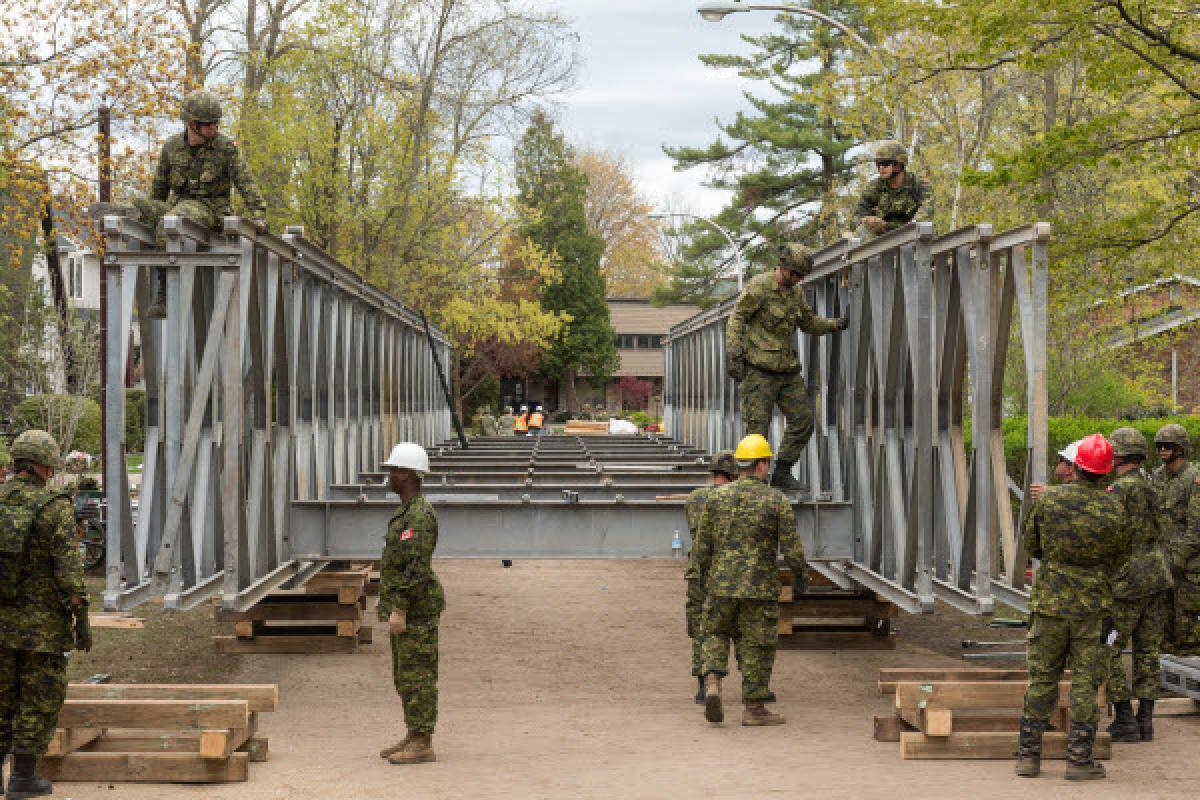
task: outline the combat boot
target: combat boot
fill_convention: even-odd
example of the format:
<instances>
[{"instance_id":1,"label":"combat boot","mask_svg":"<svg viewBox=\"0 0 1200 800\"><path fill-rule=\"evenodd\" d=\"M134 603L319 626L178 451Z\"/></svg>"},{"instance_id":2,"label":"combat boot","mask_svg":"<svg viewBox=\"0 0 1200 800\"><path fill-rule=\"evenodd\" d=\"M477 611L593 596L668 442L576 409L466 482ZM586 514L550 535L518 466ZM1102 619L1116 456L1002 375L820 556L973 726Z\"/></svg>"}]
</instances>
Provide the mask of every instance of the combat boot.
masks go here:
<instances>
[{"instance_id":1,"label":"combat boot","mask_svg":"<svg viewBox=\"0 0 1200 800\"><path fill-rule=\"evenodd\" d=\"M703 676L697 676L697 681L698 687L694 699L694 703L703 705L705 702L705 682Z\"/></svg>"},{"instance_id":2,"label":"combat boot","mask_svg":"<svg viewBox=\"0 0 1200 800\"><path fill-rule=\"evenodd\" d=\"M36 776L37 756L25 754L13 754L13 764L7 787L6 797L12 800L22 800L29 798L48 796L52 794L53 788L50 781Z\"/></svg>"},{"instance_id":3,"label":"combat boot","mask_svg":"<svg viewBox=\"0 0 1200 800\"><path fill-rule=\"evenodd\" d=\"M432 762L437 761L432 745L432 734L412 734L404 748L394 753L388 757L389 763L399 765Z\"/></svg>"},{"instance_id":4,"label":"combat boot","mask_svg":"<svg viewBox=\"0 0 1200 800\"><path fill-rule=\"evenodd\" d=\"M1155 700L1151 699L1139 698L1138 708L1136 718L1136 723L1139 730L1140 737L1142 741L1153 741L1153 713Z\"/></svg>"},{"instance_id":5,"label":"combat boot","mask_svg":"<svg viewBox=\"0 0 1200 800\"><path fill-rule=\"evenodd\" d=\"M1072 722L1070 726L1066 756L1068 762L1065 774L1066 780L1094 780L1106 778L1105 768L1093 759L1093 748L1096 732L1096 726Z\"/></svg>"},{"instance_id":6,"label":"combat boot","mask_svg":"<svg viewBox=\"0 0 1200 800\"><path fill-rule=\"evenodd\" d=\"M1131 701L1126 700L1114 703L1115 713L1115 719L1106 729L1114 742L1140 742L1142 738L1139 728L1139 722L1135 719Z\"/></svg>"},{"instance_id":7,"label":"combat boot","mask_svg":"<svg viewBox=\"0 0 1200 800\"><path fill-rule=\"evenodd\" d=\"M400 751L406 747L412 738L412 733L407 733L404 738L382 749L379 754L381 758L387 759L391 755Z\"/></svg>"},{"instance_id":8,"label":"combat boot","mask_svg":"<svg viewBox=\"0 0 1200 800\"><path fill-rule=\"evenodd\" d=\"M705 708L704 715L706 720L714 724L723 722L724 716L720 693L721 689L721 676L713 672L704 677L705 697Z\"/></svg>"},{"instance_id":9,"label":"combat boot","mask_svg":"<svg viewBox=\"0 0 1200 800\"><path fill-rule=\"evenodd\" d=\"M167 280L166 271L162 269L153 270L154 276L154 295L151 304L146 310L145 315L148 319L166 319Z\"/></svg>"},{"instance_id":10,"label":"combat boot","mask_svg":"<svg viewBox=\"0 0 1200 800\"><path fill-rule=\"evenodd\" d=\"M791 471L794 465L794 462L777 461L770 477L770 485L784 491L803 491L807 488L795 479L792 475Z\"/></svg>"},{"instance_id":11,"label":"combat boot","mask_svg":"<svg viewBox=\"0 0 1200 800\"><path fill-rule=\"evenodd\" d=\"M773 703L777 702L777 696L773 691L768 689L767 696L763 700L764 703Z\"/></svg>"},{"instance_id":12,"label":"combat boot","mask_svg":"<svg viewBox=\"0 0 1200 800\"><path fill-rule=\"evenodd\" d=\"M1016 775L1023 777L1037 777L1040 773L1043 734L1046 726L1045 721L1037 721L1022 717L1020 721L1020 727L1017 756Z\"/></svg>"},{"instance_id":13,"label":"combat boot","mask_svg":"<svg viewBox=\"0 0 1200 800\"><path fill-rule=\"evenodd\" d=\"M745 701L741 724L745 726L769 726L785 724L786 720L783 715L774 713L766 709L763 701Z\"/></svg>"}]
</instances>

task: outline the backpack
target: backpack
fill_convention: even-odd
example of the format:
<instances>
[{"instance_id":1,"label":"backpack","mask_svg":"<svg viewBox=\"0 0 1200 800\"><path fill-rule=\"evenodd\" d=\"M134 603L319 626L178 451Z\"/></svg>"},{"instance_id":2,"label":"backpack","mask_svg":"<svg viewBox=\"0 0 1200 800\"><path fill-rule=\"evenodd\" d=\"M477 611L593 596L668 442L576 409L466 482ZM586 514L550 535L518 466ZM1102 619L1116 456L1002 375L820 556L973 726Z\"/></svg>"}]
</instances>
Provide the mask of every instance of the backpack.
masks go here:
<instances>
[{"instance_id":1,"label":"backpack","mask_svg":"<svg viewBox=\"0 0 1200 800\"><path fill-rule=\"evenodd\" d=\"M51 501L63 495L59 492L45 492L31 503L15 502L15 492L9 491L0 495L0 606L14 606L20 604L25 595L24 582L28 568L28 548L36 516Z\"/></svg>"}]
</instances>

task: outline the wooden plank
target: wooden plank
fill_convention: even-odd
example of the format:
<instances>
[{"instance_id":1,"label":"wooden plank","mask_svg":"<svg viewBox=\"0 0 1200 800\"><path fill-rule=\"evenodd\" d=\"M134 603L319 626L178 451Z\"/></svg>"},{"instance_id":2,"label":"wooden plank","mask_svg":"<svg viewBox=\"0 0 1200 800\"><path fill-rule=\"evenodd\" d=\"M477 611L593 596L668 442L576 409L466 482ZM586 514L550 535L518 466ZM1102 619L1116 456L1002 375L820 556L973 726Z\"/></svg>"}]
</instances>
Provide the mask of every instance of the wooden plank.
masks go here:
<instances>
[{"instance_id":1,"label":"wooden plank","mask_svg":"<svg viewBox=\"0 0 1200 800\"><path fill-rule=\"evenodd\" d=\"M895 708L917 708L923 706L933 706L956 709L981 708L1014 708L1023 705L1026 683L1021 681L938 681L926 683L914 682L901 682L896 685ZM1057 707L1069 705L1070 681L1061 681Z\"/></svg>"},{"instance_id":2,"label":"wooden plank","mask_svg":"<svg viewBox=\"0 0 1200 800\"><path fill-rule=\"evenodd\" d=\"M368 625L364 625L359 628L358 635L358 640L359 644L370 644L373 640L373 633L374 629L373 626Z\"/></svg>"},{"instance_id":3,"label":"wooden plank","mask_svg":"<svg viewBox=\"0 0 1200 800\"><path fill-rule=\"evenodd\" d=\"M105 615L89 614L89 624L92 628L119 629L142 629L146 626L144 619Z\"/></svg>"},{"instance_id":4,"label":"wooden plank","mask_svg":"<svg viewBox=\"0 0 1200 800\"><path fill-rule=\"evenodd\" d=\"M340 586L337 591L338 603L341 605L358 605L361 597L365 601L364 589L365 583L364 585L356 586Z\"/></svg>"},{"instance_id":5,"label":"wooden plank","mask_svg":"<svg viewBox=\"0 0 1200 800\"><path fill-rule=\"evenodd\" d=\"M57 728L50 742L46 753L46 757L62 757L89 744L104 735L106 730L102 728Z\"/></svg>"},{"instance_id":6,"label":"wooden plank","mask_svg":"<svg viewBox=\"0 0 1200 800\"><path fill-rule=\"evenodd\" d=\"M789 637L793 632L793 621L791 617L781 615L777 621L777 634L781 637Z\"/></svg>"},{"instance_id":7,"label":"wooden plank","mask_svg":"<svg viewBox=\"0 0 1200 800\"><path fill-rule=\"evenodd\" d=\"M790 650L809 650L818 649L841 650L888 650L896 648L894 635L878 636L867 630L841 631L806 631L801 628L794 628L792 635L781 637L778 643L779 649Z\"/></svg>"},{"instance_id":8,"label":"wooden plank","mask_svg":"<svg viewBox=\"0 0 1200 800\"><path fill-rule=\"evenodd\" d=\"M918 732L901 732L900 737L901 754L903 759L1013 759L1017 748L1018 732L1000 732L954 733L946 737L928 737ZM1043 759L1061 759L1065 757L1068 734L1060 732L1046 732L1043 736ZM1111 736L1105 732L1099 732L1096 738L1093 754L1096 759L1111 759L1112 747Z\"/></svg>"},{"instance_id":9,"label":"wooden plank","mask_svg":"<svg viewBox=\"0 0 1200 800\"><path fill-rule=\"evenodd\" d=\"M354 652L357 645L357 639L333 636L289 635L258 636L253 640L240 640L233 636L213 636L214 646L217 652L227 654L304 654L347 653Z\"/></svg>"},{"instance_id":10,"label":"wooden plank","mask_svg":"<svg viewBox=\"0 0 1200 800\"><path fill-rule=\"evenodd\" d=\"M351 619L347 620L341 620L336 623L336 635L340 637L348 637L357 638L358 630L361 625L361 619Z\"/></svg>"},{"instance_id":11,"label":"wooden plank","mask_svg":"<svg viewBox=\"0 0 1200 800\"><path fill-rule=\"evenodd\" d=\"M355 589L360 593L367 582L369 570L365 567L359 570L330 572L326 571L318 573L305 583L303 589L307 594L319 594L332 593L345 588Z\"/></svg>"},{"instance_id":12,"label":"wooden plank","mask_svg":"<svg viewBox=\"0 0 1200 800\"><path fill-rule=\"evenodd\" d=\"M959 668L944 669L936 668L881 668L879 672L879 690L881 694L894 694L897 682L971 681L1012 680L1027 681L1029 672L1025 669Z\"/></svg>"},{"instance_id":13,"label":"wooden plank","mask_svg":"<svg viewBox=\"0 0 1200 800\"><path fill-rule=\"evenodd\" d=\"M1157 700L1154 709L1154 717L1189 716L1200 715L1200 701L1185 697L1170 697Z\"/></svg>"},{"instance_id":14,"label":"wooden plank","mask_svg":"<svg viewBox=\"0 0 1200 800\"><path fill-rule=\"evenodd\" d=\"M247 700L117 699L119 700L67 698L58 718L58 724L65 728L224 728L245 727L248 723L249 713Z\"/></svg>"},{"instance_id":15,"label":"wooden plank","mask_svg":"<svg viewBox=\"0 0 1200 800\"><path fill-rule=\"evenodd\" d=\"M789 614L795 617L836 619L845 617L863 619L870 617L880 619L894 619L898 613L897 607L890 603L879 602L872 596L824 596L802 595L788 604L781 604L781 616Z\"/></svg>"},{"instance_id":16,"label":"wooden plank","mask_svg":"<svg viewBox=\"0 0 1200 800\"><path fill-rule=\"evenodd\" d=\"M790 585L781 585L778 599L781 604L790 603L794 601L794 587ZM781 606L781 617L785 615Z\"/></svg>"},{"instance_id":17,"label":"wooden plank","mask_svg":"<svg viewBox=\"0 0 1200 800\"><path fill-rule=\"evenodd\" d=\"M102 782L123 783L136 782L159 783L210 783L247 781L250 755L244 752L233 753L229 758L220 760L207 760L190 753L133 753L75 752L60 758L43 758L39 766L39 775L55 782Z\"/></svg>"},{"instance_id":18,"label":"wooden plank","mask_svg":"<svg viewBox=\"0 0 1200 800\"><path fill-rule=\"evenodd\" d=\"M278 686L274 684L73 684L68 685L67 700L166 700L189 701L220 700L245 700L249 712L268 712L276 710L278 703Z\"/></svg>"},{"instance_id":19,"label":"wooden plank","mask_svg":"<svg viewBox=\"0 0 1200 800\"><path fill-rule=\"evenodd\" d=\"M242 746L241 750L247 753L251 762L260 762L267 761L269 745L268 738L264 736L253 736Z\"/></svg>"},{"instance_id":20,"label":"wooden plank","mask_svg":"<svg viewBox=\"0 0 1200 800\"><path fill-rule=\"evenodd\" d=\"M244 639L252 639L255 634L255 625L253 620L242 620L235 622L234 628L234 634L237 638Z\"/></svg>"},{"instance_id":21,"label":"wooden plank","mask_svg":"<svg viewBox=\"0 0 1200 800\"><path fill-rule=\"evenodd\" d=\"M898 742L902 732L915 730L912 726L908 725L897 713L886 715L877 715L873 717L874 740L884 742Z\"/></svg>"},{"instance_id":22,"label":"wooden plank","mask_svg":"<svg viewBox=\"0 0 1200 800\"><path fill-rule=\"evenodd\" d=\"M251 713L247 728L221 729L209 729L201 731L199 742L199 753L201 758L214 759L222 759L227 758L257 732L257 714Z\"/></svg>"},{"instance_id":23,"label":"wooden plank","mask_svg":"<svg viewBox=\"0 0 1200 800\"><path fill-rule=\"evenodd\" d=\"M342 605L332 602L321 602L313 603L295 602L290 598L286 601L261 603L244 612L231 612L220 608L216 613L216 619L223 621L244 621L248 620L278 622L333 621L359 619L362 615L362 609L357 605Z\"/></svg>"}]
</instances>

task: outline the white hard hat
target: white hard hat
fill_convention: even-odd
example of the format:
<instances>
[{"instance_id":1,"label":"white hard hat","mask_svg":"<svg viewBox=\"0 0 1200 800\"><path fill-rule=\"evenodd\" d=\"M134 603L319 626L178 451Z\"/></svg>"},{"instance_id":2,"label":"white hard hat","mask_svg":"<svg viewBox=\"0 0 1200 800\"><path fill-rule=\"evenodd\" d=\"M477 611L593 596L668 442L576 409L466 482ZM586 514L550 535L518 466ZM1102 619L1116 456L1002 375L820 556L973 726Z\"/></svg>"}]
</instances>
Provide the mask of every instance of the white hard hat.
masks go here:
<instances>
[{"instance_id":1,"label":"white hard hat","mask_svg":"<svg viewBox=\"0 0 1200 800\"><path fill-rule=\"evenodd\" d=\"M526 411L528 410L528 406L524 404L523 403L520 407L520 411Z\"/></svg>"},{"instance_id":2,"label":"white hard hat","mask_svg":"<svg viewBox=\"0 0 1200 800\"><path fill-rule=\"evenodd\" d=\"M1078 451L1082 440L1077 440L1072 442L1058 452L1058 456L1073 464L1077 463L1076 462Z\"/></svg>"},{"instance_id":3,"label":"white hard hat","mask_svg":"<svg viewBox=\"0 0 1200 800\"><path fill-rule=\"evenodd\" d=\"M423 474L430 472L430 465L427 452L422 446L411 442L403 442L394 446L388 458L384 463L384 467L407 468Z\"/></svg>"}]
</instances>

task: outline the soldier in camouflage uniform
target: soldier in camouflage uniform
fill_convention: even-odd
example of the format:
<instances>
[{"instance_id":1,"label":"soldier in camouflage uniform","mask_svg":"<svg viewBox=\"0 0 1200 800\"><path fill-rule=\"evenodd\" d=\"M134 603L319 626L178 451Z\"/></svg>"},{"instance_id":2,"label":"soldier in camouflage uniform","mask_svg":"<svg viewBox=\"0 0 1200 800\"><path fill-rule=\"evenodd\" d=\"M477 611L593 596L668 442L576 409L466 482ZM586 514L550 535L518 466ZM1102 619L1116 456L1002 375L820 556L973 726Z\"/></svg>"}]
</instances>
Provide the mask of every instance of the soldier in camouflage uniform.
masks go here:
<instances>
[{"instance_id":1,"label":"soldier in camouflage uniform","mask_svg":"<svg viewBox=\"0 0 1200 800\"><path fill-rule=\"evenodd\" d=\"M1129 528L1119 496L1102 490L1101 480L1112 468L1112 446L1102 435L1093 434L1083 439L1076 456L1076 481L1048 488L1030 510L1022 533L1027 553L1040 561L1031 593L1027 657L1030 678L1020 723L1017 775L1034 778L1040 771L1042 735L1059 696L1059 682L1069 662L1072 671L1066 779L1075 780L1104 778L1104 769L1092 757L1098 713L1096 701L1098 688L1106 681L1110 663L1106 645L1112 622L1112 578L1123 566L1129 551Z\"/></svg>"},{"instance_id":2,"label":"soldier in camouflage uniform","mask_svg":"<svg viewBox=\"0 0 1200 800\"><path fill-rule=\"evenodd\" d=\"M696 544L700 529L700 521L707 499L715 488L731 482L738 477L738 466L732 451L723 450L713 456L709 467L714 479L712 485L695 489L689 494L685 503L685 513L692 549L684 576L687 582L685 613L688 635L692 642L692 659L691 674L697 678L698 687L694 702L704 704L704 679L702 655L703 638L702 631L702 615L705 593L694 558L697 549Z\"/></svg>"},{"instance_id":3,"label":"soldier in camouflage uniform","mask_svg":"<svg viewBox=\"0 0 1200 800\"><path fill-rule=\"evenodd\" d=\"M513 429L516 419L512 407L506 406L503 413L498 421L498 434L502 436L513 436Z\"/></svg>"},{"instance_id":4,"label":"soldier in camouflage uniform","mask_svg":"<svg viewBox=\"0 0 1200 800\"><path fill-rule=\"evenodd\" d=\"M788 244L781 247L780 264L773 273L763 273L751 279L738 299L728 323L726 337L727 372L739 385L742 420L747 432L768 437L773 408L777 405L785 418L786 426L770 485L778 488L794 490L802 488L790 472L801 456L813 431L813 415L796 347L796 328L813 336L847 329L849 322L847 315L835 320L818 316L809 305L798 283L812 268L812 252L802 245Z\"/></svg>"},{"instance_id":5,"label":"soldier in camouflage uniform","mask_svg":"<svg viewBox=\"0 0 1200 800\"><path fill-rule=\"evenodd\" d=\"M421 493L422 478L429 470L428 456L421 445L402 442L395 447L385 465L389 470L389 487L402 501L389 524L382 557L378 617L388 621L393 662L393 683L402 700L407 731L407 737L381 751L380 755L393 764L409 764L436 761L431 740L437 717L438 621L445 605L443 589L432 567L432 559L438 537L438 521L432 506Z\"/></svg>"},{"instance_id":6,"label":"soldier in camouflage uniform","mask_svg":"<svg viewBox=\"0 0 1200 800\"><path fill-rule=\"evenodd\" d=\"M498 425L496 419L492 413L490 408L484 407L481 418L481 423L484 436L498 436Z\"/></svg>"},{"instance_id":7,"label":"soldier in camouflage uniform","mask_svg":"<svg viewBox=\"0 0 1200 800\"><path fill-rule=\"evenodd\" d=\"M706 594L703 609L703 656L705 679L705 719L714 724L724 721L720 681L728 672L729 642L736 646L742 674L743 726L783 725L784 717L765 709L778 635L779 605L778 559L781 551L785 562L797 576L807 575L803 548L796 533L793 508L785 495L765 484L773 452L765 438L753 433L741 440L735 453L739 468L739 480L713 490L707 498L697 534L692 561Z\"/></svg>"},{"instance_id":8,"label":"soldier in camouflage uniform","mask_svg":"<svg viewBox=\"0 0 1200 800\"><path fill-rule=\"evenodd\" d=\"M59 449L53 437L45 431L29 430L18 436L11 447L16 476L0 488L0 765L9 753L13 754L13 771L7 787L7 798L48 796L53 791L49 781L36 776L37 759L45 753L66 695L67 650L92 648L88 616L88 599L78 547L73 506L69 493L47 489L47 483L60 464Z\"/></svg>"},{"instance_id":9,"label":"soldier in camouflage uniform","mask_svg":"<svg viewBox=\"0 0 1200 800\"><path fill-rule=\"evenodd\" d=\"M1155 435L1155 447L1163 464L1153 472L1151 480L1160 498L1161 521L1164 528L1167 554L1171 562L1176 586L1169 594L1169 607L1164 649L1167 653L1180 654L1200 648L1200 625L1197 621L1200 604L1200 559L1188 566L1200 545L1200 505L1195 514L1189 513L1200 473L1200 469L1187 461L1189 438L1187 431L1180 425L1172 423L1162 427ZM1191 519L1198 520L1194 528Z\"/></svg>"},{"instance_id":10,"label":"soldier in camouflage uniform","mask_svg":"<svg viewBox=\"0 0 1200 800\"><path fill-rule=\"evenodd\" d=\"M1153 737L1153 707L1159 694L1161 679L1160 657L1168 607L1167 594L1173 583L1158 514L1158 497L1141 465L1148 454L1148 445L1144 436L1135 428L1123 427L1111 433L1117 477L1109 489L1121 501L1130 524L1131 546L1128 563L1113 581L1114 621L1118 635L1111 650L1111 661L1107 692L1108 700L1114 704L1117 715L1108 730L1114 742L1150 741ZM1122 650L1131 639L1133 654L1133 691L1127 683L1121 657ZM1131 701L1135 695L1140 702L1135 718Z\"/></svg>"},{"instance_id":11,"label":"soldier in camouflage uniform","mask_svg":"<svg viewBox=\"0 0 1200 800\"><path fill-rule=\"evenodd\" d=\"M855 237L863 240L876 237L915 221L930 221L932 217L932 193L929 182L907 171L908 153L902 144L892 139L881 143L876 149L875 163L880 175L867 185L855 208L854 216L860 223Z\"/></svg>"},{"instance_id":12,"label":"soldier in camouflage uniform","mask_svg":"<svg viewBox=\"0 0 1200 800\"><path fill-rule=\"evenodd\" d=\"M219 98L210 91L199 90L189 93L183 102L181 117L187 129L165 141L161 150L149 197L140 196L133 202L145 224L155 229L163 216L178 215L213 231L221 231L224 217L233 214L231 194L235 187L244 201L253 225L261 232L266 232L265 201L235 141L217 130L222 111ZM165 274L159 271L154 302L145 314L152 318L162 318L165 314Z\"/></svg>"}]
</instances>

